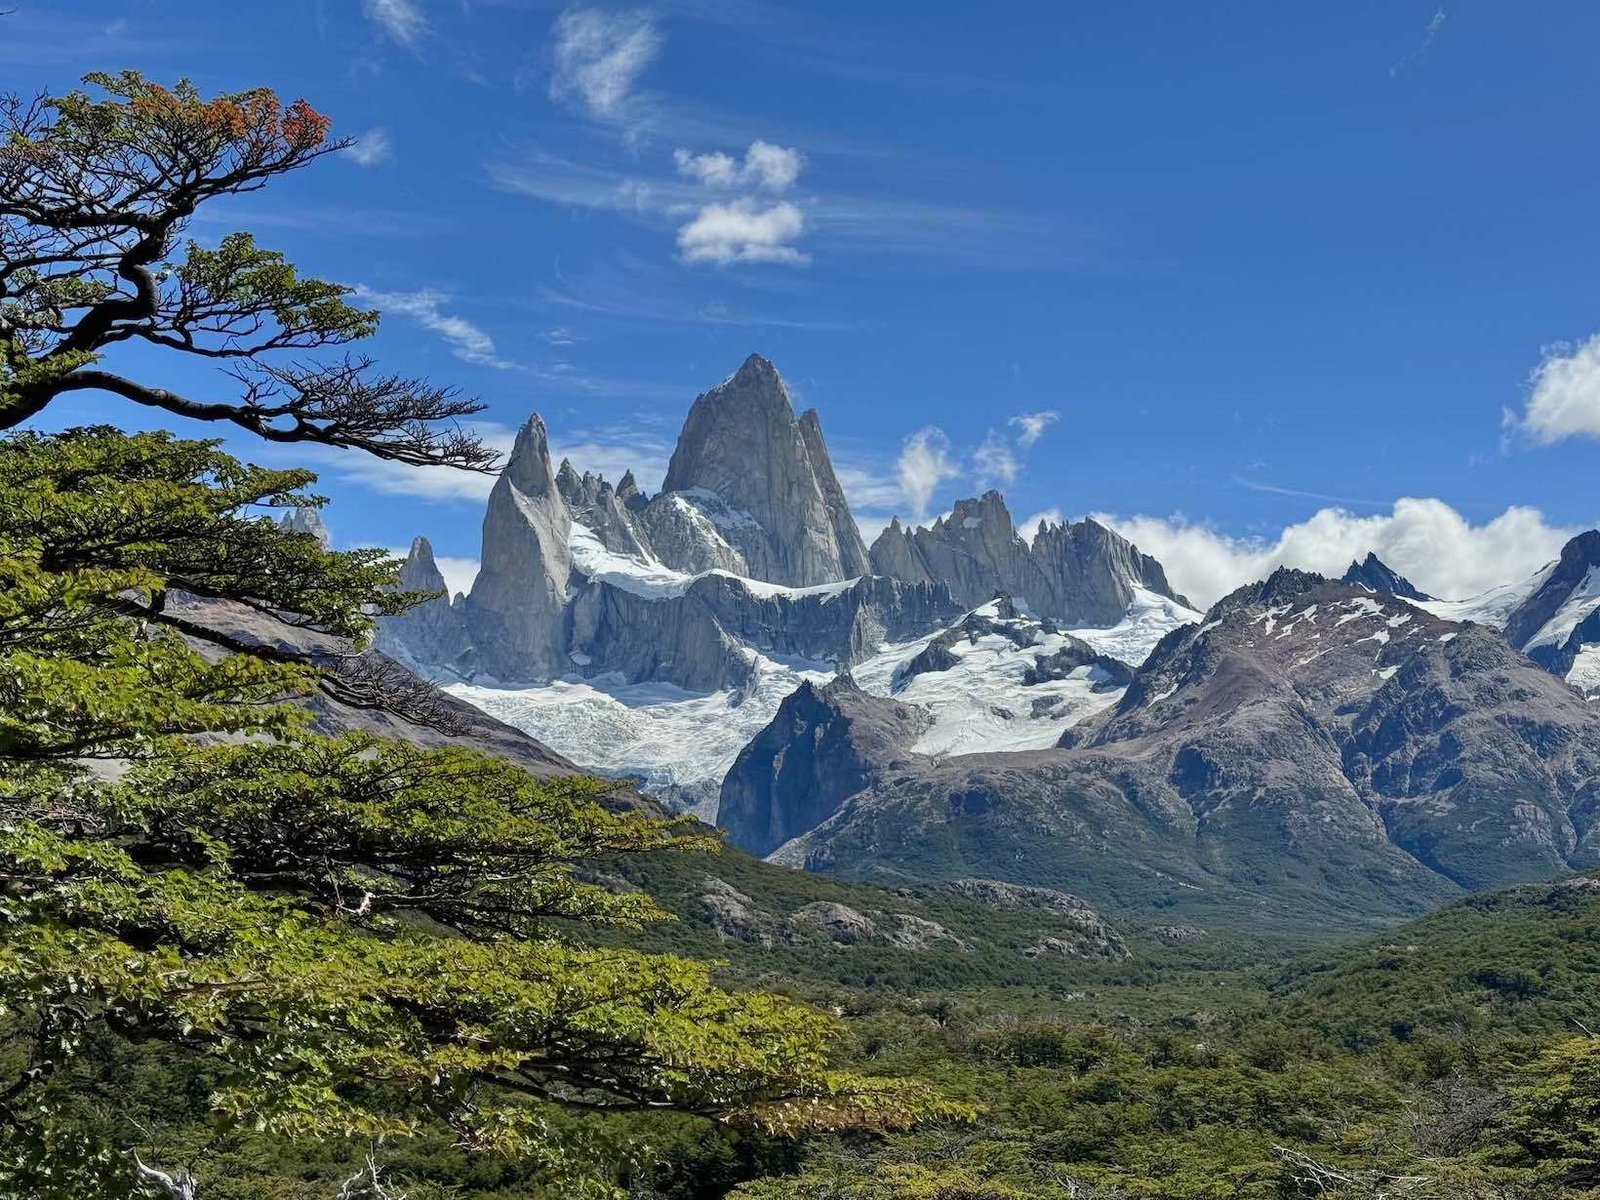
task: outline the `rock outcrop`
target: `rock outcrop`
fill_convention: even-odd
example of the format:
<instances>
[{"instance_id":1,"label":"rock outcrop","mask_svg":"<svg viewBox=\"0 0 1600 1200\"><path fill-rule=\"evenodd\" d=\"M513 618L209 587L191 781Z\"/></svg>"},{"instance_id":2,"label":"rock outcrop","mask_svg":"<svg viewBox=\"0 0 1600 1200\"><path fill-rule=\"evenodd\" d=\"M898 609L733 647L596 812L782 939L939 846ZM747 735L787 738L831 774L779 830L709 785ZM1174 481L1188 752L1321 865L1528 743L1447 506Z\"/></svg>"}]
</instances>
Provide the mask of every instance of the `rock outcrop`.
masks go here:
<instances>
[{"instance_id":1,"label":"rock outcrop","mask_svg":"<svg viewBox=\"0 0 1600 1200\"><path fill-rule=\"evenodd\" d=\"M926 714L910 706L862 692L845 676L821 688L806 682L784 701L772 723L745 748L723 782L716 822L739 847L763 855L827 820L844 801L870 784L877 774L908 754L906 749L927 724Z\"/></svg>"},{"instance_id":2,"label":"rock outcrop","mask_svg":"<svg viewBox=\"0 0 1600 1200\"><path fill-rule=\"evenodd\" d=\"M1504 629L1506 640L1553 673L1566 679L1580 656L1587 648L1600 648L1600 530L1592 530L1573 538L1565 545L1558 561L1548 570L1541 584L1508 615Z\"/></svg>"},{"instance_id":3,"label":"rock outcrop","mask_svg":"<svg viewBox=\"0 0 1600 1200\"><path fill-rule=\"evenodd\" d=\"M520 429L510 456L491 493L484 521L480 570L467 601L466 616L480 669L505 682L526 682L549 678L571 669L566 646L566 609L572 564L569 542L573 518L556 484L544 422L536 414Z\"/></svg>"},{"instance_id":4,"label":"rock outcrop","mask_svg":"<svg viewBox=\"0 0 1600 1200\"><path fill-rule=\"evenodd\" d=\"M1138 587L1188 605L1171 587L1160 564L1113 531L1089 518L1071 525L1042 522L1031 544L1019 536L1001 494L993 490L977 498L958 500L950 514L926 528L907 529L896 519L882 532L869 553L873 573L913 581L938 580L947 584L958 601L971 609L1003 592L1035 614L1071 627L1110 626L1123 619Z\"/></svg>"},{"instance_id":5,"label":"rock outcrop","mask_svg":"<svg viewBox=\"0 0 1600 1200\"><path fill-rule=\"evenodd\" d=\"M380 622L375 641L376 648L412 668L426 674L437 670L458 678L471 670L472 640L467 628L463 607L453 604L427 538L419 536L413 539L409 552L398 573L398 586L402 591L438 594L399 616Z\"/></svg>"},{"instance_id":6,"label":"rock outcrop","mask_svg":"<svg viewBox=\"0 0 1600 1200\"><path fill-rule=\"evenodd\" d=\"M663 492L682 495L701 508L727 541L739 550L753 578L781 584L807 587L865 575L868 557L827 454L814 410L797 420L785 385L770 361L752 354L733 376L694 401L669 464Z\"/></svg>"}]
</instances>

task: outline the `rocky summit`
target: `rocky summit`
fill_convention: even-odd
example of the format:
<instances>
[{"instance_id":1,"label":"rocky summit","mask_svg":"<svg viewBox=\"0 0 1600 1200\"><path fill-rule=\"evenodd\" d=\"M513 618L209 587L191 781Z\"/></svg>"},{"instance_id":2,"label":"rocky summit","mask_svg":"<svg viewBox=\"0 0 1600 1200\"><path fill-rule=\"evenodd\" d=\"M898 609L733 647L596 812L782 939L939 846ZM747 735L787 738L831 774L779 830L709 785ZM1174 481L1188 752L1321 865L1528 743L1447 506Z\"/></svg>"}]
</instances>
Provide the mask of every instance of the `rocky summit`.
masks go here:
<instances>
[{"instance_id":1,"label":"rocky summit","mask_svg":"<svg viewBox=\"0 0 1600 1200\"><path fill-rule=\"evenodd\" d=\"M1075 524L1041 522L1030 543L1018 533L1001 494L991 490L978 498L958 500L951 513L925 528L908 529L895 518L870 549L873 573L910 581L940 580L948 585L957 600L970 608L1004 593L1037 614L1069 625L1104 626L1120 621L1141 589L1189 606L1171 587L1160 564L1111 530L1089 518Z\"/></svg>"}]
</instances>

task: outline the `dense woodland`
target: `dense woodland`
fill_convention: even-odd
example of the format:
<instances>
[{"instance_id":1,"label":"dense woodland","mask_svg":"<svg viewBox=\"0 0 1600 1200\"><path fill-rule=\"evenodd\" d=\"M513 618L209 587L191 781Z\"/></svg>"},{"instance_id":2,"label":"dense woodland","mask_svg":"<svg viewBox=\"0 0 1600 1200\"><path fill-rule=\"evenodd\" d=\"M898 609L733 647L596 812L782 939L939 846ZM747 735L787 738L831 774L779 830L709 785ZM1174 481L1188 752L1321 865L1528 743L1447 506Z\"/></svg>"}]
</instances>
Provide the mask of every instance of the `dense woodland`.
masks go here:
<instances>
[{"instance_id":1,"label":"dense woodland","mask_svg":"<svg viewBox=\"0 0 1600 1200\"><path fill-rule=\"evenodd\" d=\"M183 240L188 219L210 199L253 191L339 147L321 114L263 91L210 98L127 74L91 78L86 92L6 103L0 162L0 696L0 1194L33 1197L736 1197L823 1200L997 1200L1027 1197L1530 1197L1600 1191L1600 884L1583 877L1479 898L1341 947L1222 926L1184 934L1113 914L1127 953L1031 959L1020 952L1050 921L918 887L894 891L791 874L740 856L599 781L536 776L463 745L427 687L362 651L376 618L413 605L381 552L331 552L275 518L317 500L309 472L249 467L209 440L96 427L45 436L27 425L64 394L85 392L284 443L314 443L406 461L492 470L494 457L453 423L477 407L445 386L389 375L341 348L372 333L377 318L238 232L211 247ZM772 912L819 900L925 914L954 940L923 947L726 936L699 902L708 875ZM129 341L220 362L219 396L185 397L110 369L117 345ZM426 744L328 725L328 713L381 712L446 739ZM264 621L313 640L315 652L250 632Z\"/></svg>"}]
</instances>

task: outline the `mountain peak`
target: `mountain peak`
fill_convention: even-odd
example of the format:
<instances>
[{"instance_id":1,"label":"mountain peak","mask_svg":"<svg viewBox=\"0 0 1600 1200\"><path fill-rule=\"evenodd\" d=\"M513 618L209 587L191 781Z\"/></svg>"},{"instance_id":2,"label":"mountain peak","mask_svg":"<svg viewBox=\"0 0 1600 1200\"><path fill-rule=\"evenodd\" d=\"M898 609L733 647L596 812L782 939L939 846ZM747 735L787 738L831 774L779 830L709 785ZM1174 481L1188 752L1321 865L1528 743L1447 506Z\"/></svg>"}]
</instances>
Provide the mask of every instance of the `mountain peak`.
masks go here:
<instances>
[{"instance_id":1,"label":"mountain peak","mask_svg":"<svg viewBox=\"0 0 1600 1200\"><path fill-rule=\"evenodd\" d=\"M1406 600L1424 601L1432 598L1415 587L1408 579L1396 572L1369 550L1365 560L1352 562L1342 577L1342 582L1354 586L1363 587L1375 593L1395 596Z\"/></svg>"},{"instance_id":2,"label":"mountain peak","mask_svg":"<svg viewBox=\"0 0 1600 1200\"><path fill-rule=\"evenodd\" d=\"M673 452L662 490L667 493L714 493L730 519L724 532L735 541L753 576L770 582L799 586L835 582L865 574L867 554L828 456L815 412L797 420L785 384L770 361L753 353L732 376L694 401Z\"/></svg>"},{"instance_id":3,"label":"mountain peak","mask_svg":"<svg viewBox=\"0 0 1600 1200\"><path fill-rule=\"evenodd\" d=\"M550 458L546 425L539 413L532 413L519 431L501 476L525 494L541 494L551 489L555 477Z\"/></svg>"},{"instance_id":4,"label":"mountain peak","mask_svg":"<svg viewBox=\"0 0 1600 1200\"><path fill-rule=\"evenodd\" d=\"M310 505L294 507L281 518L280 525L285 531L308 534L314 537L323 549L328 549L330 545L330 535L318 508Z\"/></svg>"}]
</instances>

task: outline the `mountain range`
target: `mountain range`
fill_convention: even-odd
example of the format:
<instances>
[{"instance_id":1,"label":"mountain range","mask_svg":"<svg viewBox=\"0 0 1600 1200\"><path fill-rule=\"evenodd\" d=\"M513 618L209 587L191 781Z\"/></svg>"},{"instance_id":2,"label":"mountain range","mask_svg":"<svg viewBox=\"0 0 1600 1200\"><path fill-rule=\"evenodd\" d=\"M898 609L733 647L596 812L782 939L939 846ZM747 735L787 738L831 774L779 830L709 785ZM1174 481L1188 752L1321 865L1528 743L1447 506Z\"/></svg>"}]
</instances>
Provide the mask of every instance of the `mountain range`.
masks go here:
<instances>
[{"instance_id":1,"label":"mountain range","mask_svg":"<svg viewBox=\"0 0 1600 1200\"><path fill-rule=\"evenodd\" d=\"M1018 532L999 492L958 501L949 514L918 528L893 520L867 549L856 527L814 410L798 414L773 364L754 354L731 376L693 401L659 494L553 462L542 418L525 423L486 506L480 573L468 593L448 598L427 538L414 540L400 583L440 595L380 629L378 648L588 769L630 778L665 802L719 823L740 847L793 866L893 882L989 878L1065 890L1114 908L1252 912L1287 921L1362 920L1424 909L1453 894L1540 878L1597 860L1593 815L1600 801L1600 532L1582 535L1538 575L1466 601L1433 599L1370 554L1337 580L1283 569L1199 612L1173 588L1162 565L1107 527L1089 519Z\"/></svg>"}]
</instances>

